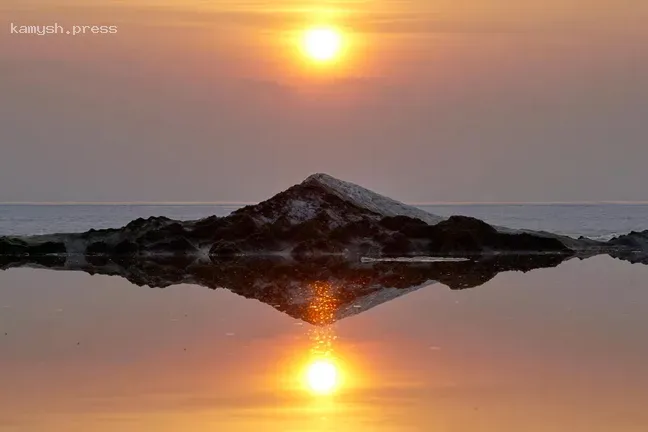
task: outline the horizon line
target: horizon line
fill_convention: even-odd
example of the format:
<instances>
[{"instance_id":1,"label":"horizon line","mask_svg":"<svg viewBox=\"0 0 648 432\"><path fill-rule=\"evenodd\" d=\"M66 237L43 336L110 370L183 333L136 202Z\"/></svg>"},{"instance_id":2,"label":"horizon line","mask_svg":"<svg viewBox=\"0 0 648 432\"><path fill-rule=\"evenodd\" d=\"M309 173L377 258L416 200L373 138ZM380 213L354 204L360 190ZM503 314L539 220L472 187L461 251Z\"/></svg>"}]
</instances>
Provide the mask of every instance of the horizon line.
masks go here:
<instances>
[{"instance_id":1,"label":"horizon line","mask_svg":"<svg viewBox=\"0 0 648 432\"><path fill-rule=\"evenodd\" d=\"M189 201L185 202L181 201L70 201L8 201L6 202L0 202L0 206L115 206L226 206L240 206L255 205L261 202L213 201ZM404 203L413 206L437 206L468 205L648 205L648 201L604 200L599 201L439 201Z\"/></svg>"}]
</instances>

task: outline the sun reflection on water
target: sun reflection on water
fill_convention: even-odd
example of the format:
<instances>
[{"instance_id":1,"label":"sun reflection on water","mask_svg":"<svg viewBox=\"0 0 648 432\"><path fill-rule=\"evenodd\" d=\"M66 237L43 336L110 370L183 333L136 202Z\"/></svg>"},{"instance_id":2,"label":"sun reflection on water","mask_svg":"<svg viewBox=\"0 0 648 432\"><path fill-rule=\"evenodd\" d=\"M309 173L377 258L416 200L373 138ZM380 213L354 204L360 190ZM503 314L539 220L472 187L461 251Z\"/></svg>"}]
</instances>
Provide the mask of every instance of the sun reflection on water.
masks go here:
<instances>
[{"instance_id":1,"label":"sun reflection on water","mask_svg":"<svg viewBox=\"0 0 648 432\"><path fill-rule=\"evenodd\" d=\"M339 306L339 301L336 295L334 287L329 283L321 282L314 282L309 286L312 295L307 312L309 321L315 325L309 332L309 338L312 344L308 361L303 374L306 387L312 393L318 395L331 395L338 390L342 382L342 370L339 362L334 353L334 343L336 339L335 330L332 324L335 320L335 314Z\"/></svg>"},{"instance_id":2,"label":"sun reflection on water","mask_svg":"<svg viewBox=\"0 0 648 432\"><path fill-rule=\"evenodd\" d=\"M309 388L313 393L324 395L331 394L334 392L339 384L339 377L337 365L329 359L321 359L315 361L308 366L306 373L306 381Z\"/></svg>"}]
</instances>

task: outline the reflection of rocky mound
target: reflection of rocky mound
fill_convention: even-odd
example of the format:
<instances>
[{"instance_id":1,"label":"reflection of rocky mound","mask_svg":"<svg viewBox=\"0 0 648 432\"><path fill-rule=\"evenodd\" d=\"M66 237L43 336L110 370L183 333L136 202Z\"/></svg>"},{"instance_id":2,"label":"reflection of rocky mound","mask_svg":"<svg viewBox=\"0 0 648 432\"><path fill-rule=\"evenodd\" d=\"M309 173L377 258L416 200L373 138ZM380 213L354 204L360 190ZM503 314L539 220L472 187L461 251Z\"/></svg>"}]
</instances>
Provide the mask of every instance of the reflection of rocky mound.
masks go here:
<instances>
[{"instance_id":1,"label":"reflection of rocky mound","mask_svg":"<svg viewBox=\"0 0 648 432\"><path fill-rule=\"evenodd\" d=\"M81 256L55 257L0 257L0 269L19 267L33 267L86 272L90 274L114 275L122 277L137 285L162 288L183 283L195 284L214 289L225 288L244 297L259 300L293 317L317 325L324 325L365 311L422 287L439 282L453 289L473 288L484 284L501 272L510 271L528 271L538 268L555 267L569 257L562 255L539 255L523 256L505 255L460 262L417 263L362 263L334 257L310 261L297 261L278 258L251 258L219 261L197 260L180 257L111 260L103 257L93 257L88 260Z\"/></svg>"},{"instance_id":2,"label":"reflection of rocky mound","mask_svg":"<svg viewBox=\"0 0 648 432\"><path fill-rule=\"evenodd\" d=\"M0 237L0 255L21 256L46 256L60 254L74 254L111 257L192 256L291 255L298 260L328 255L367 256L468 256L501 253L539 253L570 254L574 252L589 254L602 253L624 254L648 251L648 232L630 234L605 243L538 232L512 230L494 227L474 218L456 216L445 219L323 174L317 174L262 203L243 208L226 217L212 217L197 221L181 222L162 217L136 220L119 229L93 230L79 234L60 234L20 238Z\"/></svg>"},{"instance_id":3,"label":"reflection of rocky mound","mask_svg":"<svg viewBox=\"0 0 648 432\"><path fill-rule=\"evenodd\" d=\"M632 232L626 235L620 236L613 239L608 243L614 246L613 250L609 253L612 257L633 263L634 264L644 264L648 265L648 231L641 232Z\"/></svg>"}]
</instances>

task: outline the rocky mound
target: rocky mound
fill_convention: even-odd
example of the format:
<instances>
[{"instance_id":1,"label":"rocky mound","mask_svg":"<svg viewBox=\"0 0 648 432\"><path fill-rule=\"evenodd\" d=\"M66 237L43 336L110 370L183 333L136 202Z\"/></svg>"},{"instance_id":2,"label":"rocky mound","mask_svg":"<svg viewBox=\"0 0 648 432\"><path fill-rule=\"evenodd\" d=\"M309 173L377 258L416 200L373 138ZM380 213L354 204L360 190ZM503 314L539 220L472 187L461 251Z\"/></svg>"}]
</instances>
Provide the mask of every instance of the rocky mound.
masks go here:
<instances>
[{"instance_id":1,"label":"rocky mound","mask_svg":"<svg viewBox=\"0 0 648 432\"><path fill-rule=\"evenodd\" d=\"M93 230L78 234L60 234L19 238L0 237L0 256L47 256L65 254L76 254L90 257L99 256L143 257L152 256L204 256L227 257L247 255L287 255L299 260L328 255L365 256L467 256L497 254L580 254L611 253L624 254L648 250L648 233L634 233L604 243L537 232L507 230L495 227L477 219L461 216L444 219L354 185L323 174L317 174L260 204L243 208L226 217L212 217L197 221L181 222L162 217L136 220L119 229Z\"/></svg>"}]
</instances>

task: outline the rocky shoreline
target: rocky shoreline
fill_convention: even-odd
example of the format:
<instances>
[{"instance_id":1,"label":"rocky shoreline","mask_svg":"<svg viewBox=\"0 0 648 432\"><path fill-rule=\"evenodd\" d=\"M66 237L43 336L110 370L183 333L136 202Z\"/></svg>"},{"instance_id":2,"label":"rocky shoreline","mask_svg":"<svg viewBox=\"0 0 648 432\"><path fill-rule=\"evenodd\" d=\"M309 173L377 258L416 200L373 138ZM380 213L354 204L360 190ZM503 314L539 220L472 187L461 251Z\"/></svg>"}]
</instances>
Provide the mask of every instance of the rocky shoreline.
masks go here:
<instances>
[{"instance_id":1,"label":"rocky shoreline","mask_svg":"<svg viewBox=\"0 0 648 432\"><path fill-rule=\"evenodd\" d=\"M278 255L299 260L306 260L323 256L339 255L354 259L361 257L451 256L478 256L502 254L553 254L565 256L607 254L641 262L648 248L648 231L632 233L604 242L582 238L578 239L542 232L524 231L495 227L477 219L463 216L455 216L445 219L393 200L353 184L338 180L324 174L317 174L260 204L242 208L226 217L211 217L196 221L177 221L163 217L136 220L119 229L90 230L84 233L57 234L27 237L0 237L0 256L30 256L79 255L91 257L140 257L163 256L225 257Z\"/></svg>"}]
</instances>

